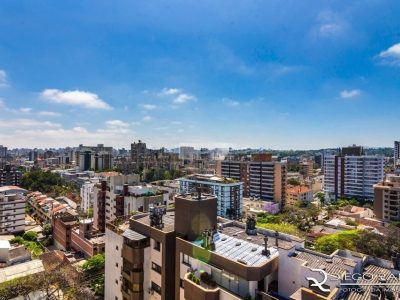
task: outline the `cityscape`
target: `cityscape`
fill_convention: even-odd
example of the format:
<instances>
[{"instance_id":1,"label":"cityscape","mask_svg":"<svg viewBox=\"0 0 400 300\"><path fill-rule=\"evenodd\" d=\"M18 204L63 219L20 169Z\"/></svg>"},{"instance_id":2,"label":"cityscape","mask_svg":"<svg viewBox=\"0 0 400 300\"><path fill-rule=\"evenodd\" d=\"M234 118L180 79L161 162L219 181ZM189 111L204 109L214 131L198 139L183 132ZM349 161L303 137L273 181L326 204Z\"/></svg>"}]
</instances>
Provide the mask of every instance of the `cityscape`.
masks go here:
<instances>
[{"instance_id":1,"label":"cityscape","mask_svg":"<svg viewBox=\"0 0 400 300\"><path fill-rule=\"evenodd\" d=\"M399 84L400 50L399 28L400 6L394 0L370 1L229 1L75 1L5 1L0 2L0 206L0 300L386 300L400 300L400 175Z\"/></svg>"}]
</instances>

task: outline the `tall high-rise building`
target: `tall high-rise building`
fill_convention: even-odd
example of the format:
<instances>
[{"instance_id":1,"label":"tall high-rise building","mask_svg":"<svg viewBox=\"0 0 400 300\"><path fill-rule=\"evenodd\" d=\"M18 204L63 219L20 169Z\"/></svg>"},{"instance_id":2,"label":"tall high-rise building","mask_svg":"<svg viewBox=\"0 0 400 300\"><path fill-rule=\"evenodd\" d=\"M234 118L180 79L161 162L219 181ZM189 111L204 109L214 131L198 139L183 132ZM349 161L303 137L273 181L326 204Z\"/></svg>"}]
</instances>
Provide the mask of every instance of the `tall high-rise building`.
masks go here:
<instances>
[{"instance_id":1,"label":"tall high-rise building","mask_svg":"<svg viewBox=\"0 0 400 300\"><path fill-rule=\"evenodd\" d=\"M395 141L394 144L394 164L395 168L396 168L400 167L400 141Z\"/></svg>"},{"instance_id":2,"label":"tall high-rise building","mask_svg":"<svg viewBox=\"0 0 400 300\"><path fill-rule=\"evenodd\" d=\"M342 149L340 155L324 155L324 190L327 195L335 199L340 198L356 198L362 200L368 200L372 201L374 198L374 192L373 185L382 180L384 176L384 157L380 155L365 155L363 147L351 146Z\"/></svg>"},{"instance_id":3,"label":"tall high-rise building","mask_svg":"<svg viewBox=\"0 0 400 300\"><path fill-rule=\"evenodd\" d=\"M112 147L106 147L102 144L98 144L97 146L84 146L81 144L76 152L76 164L82 172L91 169L98 171L105 170L113 168L113 164Z\"/></svg>"},{"instance_id":4,"label":"tall high-rise building","mask_svg":"<svg viewBox=\"0 0 400 300\"><path fill-rule=\"evenodd\" d=\"M251 161L235 161L227 160L221 161L221 176L239 180L244 183L244 195L259 198L263 200L268 200L280 203L282 209L285 205L286 199L286 176L287 172L286 163L275 161L273 161L271 155L256 155L258 156L253 156Z\"/></svg>"},{"instance_id":5,"label":"tall high-rise building","mask_svg":"<svg viewBox=\"0 0 400 300\"><path fill-rule=\"evenodd\" d=\"M181 160L192 161L193 161L194 157L194 151L195 153L194 147L186 146L181 146L179 152L179 157Z\"/></svg>"},{"instance_id":6,"label":"tall high-rise building","mask_svg":"<svg viewBox=\"0 0 400 300\"><path fill-rule=\"evenodd\" d=\"M137 141L139 142L135 142L131 144L131 158L133 162L135 162L137 170L138 169L143 168L147 150L146 143L145 143L140 140Z\"/></svg>"},{"instance_id":7,"label":"tall high-rise building","mask_svg":"<svg viewBox=\"0 0 400 300\"><path fill-rule=\"evenodd\" d=\"M21 181L22 176L22 172L15 167L14 167L10 165L5 165L4 169L0 169L0 186L19 186Z\"/></svg>"},{"instance_id":8,"label":"tall high-rise building","mask_svg":"<svg viewBox=\"0 0 400 300\"><path fill-rule=\"evenodd\" d=\"M5 158L7 155L7 147L3 146L4 145L0 145L0 158Z\"/></svg>"}]
</instances>

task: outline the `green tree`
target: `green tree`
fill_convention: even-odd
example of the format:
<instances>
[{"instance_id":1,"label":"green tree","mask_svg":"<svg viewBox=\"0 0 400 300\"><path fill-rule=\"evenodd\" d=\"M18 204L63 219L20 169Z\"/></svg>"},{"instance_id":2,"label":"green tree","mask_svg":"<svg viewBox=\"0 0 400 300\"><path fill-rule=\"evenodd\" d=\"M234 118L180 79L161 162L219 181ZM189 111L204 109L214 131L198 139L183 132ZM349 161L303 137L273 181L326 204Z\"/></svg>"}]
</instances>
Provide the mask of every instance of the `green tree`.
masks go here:
<instances>
[{"instance_id":1,"label":"green tree","mask_svg":"<svg viewBox=\"0 0 400 300\"><path fill-rule=\"evenodd\" d=\"M31 241L35 242L37 241L38 233L33 231L27 231L29 232L25 232L22 237L26 241Z\"/></svg>"},{"instance_id":2,"label":"green tree","mask_svg":"<svg viewBox=\"0 0 400 300\"><path fill-rule=\"evenodd\" d=\"M103 254L97 254L90 258L82 265L82 269L85 273L89 274L93 274L103 270L105 265L105 255Z\"/></svg>"},{"instance_id":3,"label":"green tree","mask_svg":"<svg viewBox=\"0 0 400 300\"><path fill-rule=\"evenodd\" d=\"M42 230L43 235L47 238L52 234L53 230L52 225L47 223L43 225L43 232Z\"/></svg>"},{"instance_id":4,"label":"green tree","mask_svg":"<svg viewBox=\"0 0 400 300\"><path fill-rule=\"evenodd\" d=\"M294 178L291 178L287 180L287 182L289 185L298 186L301 184L299 180Z\"/></svg>"},{"instance_id":5,"label":"green tree","mask_svg":"<svg viewBox=\"0 0 400 300\"><path fill-rule=\"evenodd\" d=\"M350 231L345 231L333 234L323 236L317 239L315 243L315 249L320 252L327 254L330 254L336 250L341 249L356 250L356 245L355 247L354 241L359 235L360 231L356 230L348 230Z\"/></svg>"}]
</instances>

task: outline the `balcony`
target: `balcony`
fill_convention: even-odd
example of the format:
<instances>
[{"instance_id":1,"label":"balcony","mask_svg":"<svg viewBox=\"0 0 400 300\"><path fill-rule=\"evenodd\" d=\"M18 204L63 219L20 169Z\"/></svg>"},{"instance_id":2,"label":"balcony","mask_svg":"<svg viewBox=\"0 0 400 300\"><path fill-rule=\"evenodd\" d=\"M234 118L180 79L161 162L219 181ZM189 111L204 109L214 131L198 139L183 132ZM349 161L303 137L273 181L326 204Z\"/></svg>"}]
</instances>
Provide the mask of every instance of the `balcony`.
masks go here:
<instances>
[{"instance_id":1,"label":"balcony","mask_svg":"<svg viewBox=\"0 0 400 300\"><path fill-rule=\"evenodd\" d=\"M189 278L191 273L187 273L184 278L184 295L186 300L217 300L221 298L228 300L237 300L242 299L227 290L223 289L214 283L210 277L209 280L204 280L203 275L202 278L197 284Z\"/></svg>"},{"instance_id":2,"label":"balcony","mask_svg":"<svg viewBox=\"0 0 400 300\"><path fill-rule=\"evenodd\" d=\"M133 292L130 288L123 286L122 285L121 290L122 294L124 299L131 300L140 300L144 299L144 295L143 291L139 292Z\"/></svg>"},{"instance_id":3,"label":"balcony","mask_svg":"<svg viewBox=\"0 0 400 300\"><path fill-rule=\"evenodd\" d=\"M122 272L122 276L127 280L132 283L142 283L144 279L144 273L142 272L135 272L128 270L124 268L123 268Z\"/></svg>"},{"instance_id":4,"label":"balcony","mask_svg":"<svg viewBox=\"0 0 400 300\"><path fill-rule=\"evenodd\" d=\"M129 245L124 244L122 248L122 257L128 261L132 264L142 264L144 261L144 253L143 249L137 249L127 246Z\"/></svg>"}]
</instances>

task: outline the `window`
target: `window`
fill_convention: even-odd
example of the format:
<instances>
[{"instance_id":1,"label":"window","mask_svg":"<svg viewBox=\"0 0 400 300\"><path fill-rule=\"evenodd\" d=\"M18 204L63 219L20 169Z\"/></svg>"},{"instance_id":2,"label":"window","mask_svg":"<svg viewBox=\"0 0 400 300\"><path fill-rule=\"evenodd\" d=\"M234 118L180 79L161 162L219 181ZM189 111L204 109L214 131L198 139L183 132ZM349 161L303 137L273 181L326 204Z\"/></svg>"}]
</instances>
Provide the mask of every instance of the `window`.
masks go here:
<instances>
[{"instance_id":1,"label":"window","mask_svg":"<svg viewBox=\"0 0 400 300\"><path fill-rule=\"evenodd\" d=\"M154 241L154 245L153 249L159 251L160 251L161 247L161 243L157 241Z\"/></svg>"},{"instance_id":2,"label":"window","mask_svg":"<svg viewBox=\"0 0 400 300\"><path fill-rule=\"evenodd\" d=\"M116 263L116 267L120 266L118 265L120 264Z\"/></svg>"},{"instance_id":3,"label":"window","mask_svg":"<svg viewBox=\"0 0 400 300\"><path fill-rule=\"evenodd\" d=\"M161 288L160 286L153 282L151 282L151 289L161 295Z\"/></svg>"},{"instance_id":4,"label":"window","mask_svg":"<svg viewBox=\"0 0 400 300\"><path fill-rule=\"evenodd\" d=\"M153 262L152 263L152 270L153 270L160 274L162 273L162 268L157 264Z\"/></svg>"},{"instance_id":5,"label":"window","mask_svg":"<svg viewBox=\"0 0 400 300\"><path fill-rule=\"evenodd\" d=\"M184 289L184 282L181 278L180 281L180 287Z\"/></svg>"},{"instance_id":6,"label":"window","mask_svg":"<svg viewBox=\"0 0 400 300\"><path fill-rule=\"evenodd\" d=\"M184 254L183 253L182 263L186 265L190 266L190 259L188 255Z\"/></svg>"},{"instance_id":7,"label":"window","mask_svg":"<svg viewBox=\"0 0 400 300\"><path fill-rule=\"evenodd\" d=\"M118 280L115 280L115 283L118 284Z\"/></svg>"},{"instance_id":8,"label":"window","mask_svg":"<svg viewBox=\"0 0 400 300\"><path fill-rule=\"evenodd\" d=\"M116 247L116 250L119 250L118 244Z\"/></svg>"}]
</instances>

